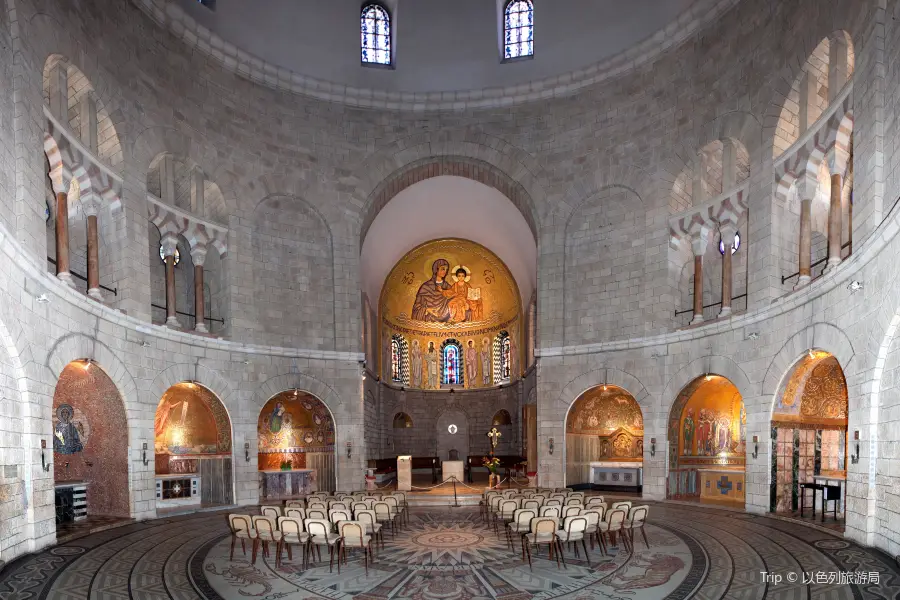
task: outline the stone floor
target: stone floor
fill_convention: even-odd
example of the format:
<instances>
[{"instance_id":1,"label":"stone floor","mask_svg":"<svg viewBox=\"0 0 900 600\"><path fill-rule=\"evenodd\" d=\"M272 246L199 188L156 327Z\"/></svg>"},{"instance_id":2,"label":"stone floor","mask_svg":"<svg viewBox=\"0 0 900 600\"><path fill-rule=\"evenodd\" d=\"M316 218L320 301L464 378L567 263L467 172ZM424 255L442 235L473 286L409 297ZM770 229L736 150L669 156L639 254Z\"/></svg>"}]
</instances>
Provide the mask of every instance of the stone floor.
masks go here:
<instances>
[{"instance_id":1,"label":"stone floor","mask_svg":"<svg viewBox=\"0 0 900 600\"><path fill-rule=\"evenodd\" d=\"M280 567L260 558L254 566L238 551L233 562L228 560L229 542L224 513L208 513L136 523L96 533L15 561L0 572L0 596L3 600L115 598L159 599L318 598L404 599L431 600L502 598L506 600L558 598L584 599L727 598L858 598L896 598L900 590L900 569L887 555L864 548L824 530L799 523L700 506L652 504L648 527L649 549L639 540L634 555L614 547L606 558L597 549L590 554L590 564L566 549L566 568L559 568L544 555L535 560L533 571L522 561L519 548L512 550L480 521L476 508L413 509L409 525L386 543L366 577L360 557L353 556L340 572L329 573L327 561L302 571L298 552ZM854 583L840 583L842 577L854 578ZM864 574L869 583L859 583Z\"/></svg>"}]
</instances>

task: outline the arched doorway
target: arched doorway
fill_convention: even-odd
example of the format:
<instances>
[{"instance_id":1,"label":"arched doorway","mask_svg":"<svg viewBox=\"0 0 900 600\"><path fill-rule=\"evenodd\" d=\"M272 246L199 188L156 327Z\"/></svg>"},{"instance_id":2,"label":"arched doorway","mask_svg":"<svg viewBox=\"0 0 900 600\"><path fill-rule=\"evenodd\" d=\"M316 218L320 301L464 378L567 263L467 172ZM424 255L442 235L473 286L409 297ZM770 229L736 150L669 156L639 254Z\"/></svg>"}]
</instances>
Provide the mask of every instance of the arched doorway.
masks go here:
<instances>
[{"instance_id":1,"label":"arched doorway","mask_svg":"<svg viewBox=\"0 0 900 600\"><path fill-rule=\"evenodd\" d=\"M792 513L799 510L801 497L800 485L806 483L821 483L840 487L842 499L838 504L838 515L843 513L843 495L846 491L848 407L848 391L842 368L835 357L827 352L811 349L792 366L776 394L771 425L772 462L771 466L772 478L770 485L770 512ZM807 494L807 507L811 500Z\"/></svg>"},{"instance_id":2,"label":"arched doorway","mask_svg":"<svg viewBox=\"0 0 900 600\"><path fill-rule=\"evenodd\" d=\"M710 374L696 378L681 390L670 411L668 430L669 456L667 487L667 497L743 506L746 494L745 476L746 448L746 414L742 397L736 386L725 377Z\"/></svg>"},{"instance_id":3,"label":"arched doorway","mask_svg":"<svg viewBox=\"0 0 900 600\"><path fill-rule=\"evenodd\" d=\"M116 386L104 370L91 360L77 360L68 364L61 373L53 396L53 459L57 525L63 527L67 523L97 516L129 517L131 513L128 473L128 453L129 439L125 406Z\"/></svg>"},{"instance_id":4,"label":"arched doorway","mask_svg":"<svg viewBox=\"0 0 900 600\"><path fill-rule=\"evenodd\" d=\"M634 397L623 388L611 385L600 385L589 389L581 394L571 406L566 421L566 485L575 488L582 488L596 485L603 489L631 489L638 492L642 485L643 438L644 430L642 411Z\"/></svg>"},{"instance_id":5,"label":"arched doorway","mask_svg":"<svg viewBox=\"0 0 900 600\"><path fill-rule=\"evenodd\" d=\"M436 423L436 440L437 456L441 461L450 460L457 460L466 461L469 453L469 425L467 415L460 410L450 409L440 414Z\"/></svg>"},{"instance_id":6,"label":"arched doorway","mask_svg":"<svg viewBox=\"0 0 900 600\"><path fill-rule=\"evenodd\" d=\"M316 397L304 391L294 389L281 392L269 399L262 409L258 418L258 466L260 473L260 496L267 499L293 497L317 490L335 491L335 426L333 418L326 405Z\"/></svg>"},{"instance_id":7,"label":"arched doorway","mask_svg":"<svg viewBox=\"0 0 900 600\"><path fill-rule=\"evenodd\" d=\"M155 462L157 510L188 505L233 505L234 492L233 487L232 428L227 410L215 394L205 387L193 382L181 382L170 387L163 395L155 414Z\"/></svg>"}]
</instances>

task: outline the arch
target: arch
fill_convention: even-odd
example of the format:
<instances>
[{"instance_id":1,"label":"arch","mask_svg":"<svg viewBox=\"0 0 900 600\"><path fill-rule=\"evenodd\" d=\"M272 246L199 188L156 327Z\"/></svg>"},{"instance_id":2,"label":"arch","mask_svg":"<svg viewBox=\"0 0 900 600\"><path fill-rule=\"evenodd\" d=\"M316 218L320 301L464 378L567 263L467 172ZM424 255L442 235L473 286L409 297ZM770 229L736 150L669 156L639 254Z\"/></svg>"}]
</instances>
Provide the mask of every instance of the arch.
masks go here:
<instances>
[{"instance_id":1,"label":"arch","mask_svg":"<svg viewBox=\"0 0 900 600\"><path fill-rule=\"evenodd\" d=\"M492 426L511 425L512 423L512 419L510 413L505 409L499 409L494 415L492 419Z\"/></svg>"},{"instance_id":2,"label":"arch","mask_svg":"<svg viewBox=\"0 0 900 600\"><path fill-rule=\"evenodd\" d=\"M842 329L830 323L820 322L811 325L796 333L785 342L770 362L762 382L761 393L764 397L774 397L780 387L798 358L810 349L821 349L835 356L845 373L849 370L856 354L850 339ZM770 403L770 408L768 416L771 420L771 410L774 405Z\"/></svg>"},{"instance_id":3,"label":"arch","mask_svg":"<svg viewBox=\"0 0 900 600\"><path fill-rule=\"evenodd\" d=\"M337 424L336 414L342 409L343 404L337 392L327 383L311 375L303 373L286 373L271 377L260 384L252 397L251 404L258 413L270 399L282 391L295 389L311 394L325 404Z\"/></svg>"},{"instance_id":4,"label":"arch","mask_svg":"<svg viewBox=\"0 0 900 600\"><path fill-rule=\"evenodd\" d=\"M592 388L606 384L616 386L628 392L636 401L645 417L645 422L653 423L645 415L653 415L657 412L651 396L641 381L631 373L614 367L602 367L582 373L568 382L560 392L557 398L557 408L565 411L566 420L575 401L586 391Z\"/></svg>"},{"instance_id":5,"label":"arch","mask_svg":"<svg viewBox=\"0 0 900 600\"><path fill-rule=\"evenodd\" d=\"M695 359L683 367L668 380L661 395L662 405L665 406L668 399L672 399L673 405L676 397L689 383L700 377L708 374L721 376L732 382L738 390L743 398L752 398L757 396L757 388L750 381L747 375L739 365L728 357L711 355Z\"/></svg>"},{"instance_id":6,"label":"arch","mask_svg":"<svg viewBox=\"0 0 900 600\"><path fill-rule=\"evenodd\" d=\"M405 412L401 411L394 415L392 422L392 429L398 429L413 428L413 421L409 414Z\"/></svg>"},{"instance_id":7,"label":"arch","mask_svg":"<svg viewBox=\"0 0 900 600\"><path fill-rule=\"evenodd\" d=\"M170 387L182 382L193 382L210 390L224 406L227 412L233 428L235 419L232 415L232 406L237 404L237 398L233 388L227 379L215 370L197 363L193 364L179 363L171 366L158 374L153 380L147 392L148 398L155 407L161 398Z\"/></svg>"}]
</instances>

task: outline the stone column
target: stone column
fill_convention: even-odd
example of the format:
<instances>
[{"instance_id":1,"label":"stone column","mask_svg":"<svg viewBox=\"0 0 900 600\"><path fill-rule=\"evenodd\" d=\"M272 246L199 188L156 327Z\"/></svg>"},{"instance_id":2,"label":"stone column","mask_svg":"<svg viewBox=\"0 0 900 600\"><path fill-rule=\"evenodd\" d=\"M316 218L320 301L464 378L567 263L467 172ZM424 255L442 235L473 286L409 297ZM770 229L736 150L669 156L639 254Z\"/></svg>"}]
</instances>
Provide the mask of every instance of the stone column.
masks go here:
<instances>
[{"instance_id":1,"label":"stone column","mask_svg":"<svg viewBox=\"0 0 900 600\"><path fill-rule=\"evenodd\" d=\"M727 225L720 228L720 233L724 249L722 256L721 309L717 317L723 318L730 316L732 312L732 248L734 244L736 229L733 225Z\"/></svg>"},{"instance_id":2,"label":"stone column","mask_svg":"<svg viewBox=\"0 0 900 600\"><path fill-rule=\"evenodd\" d=\"M198 333L209 333L205 323L204 272L204 264L207 251L205 247L198 247L191 249L191 255L194 266L194 288L195 310L195 331Z\"/></svg>"},{"instance_id":3,"label":"stone column","mask_svg":"<svg viewBox=\"0 0 900 600\"><path fill-rule=\"evenodd\" d=\"M798 115L799 123L799 132L801 137L816 120L819 117L817 101L818 95L818 81L816 77L805 70L801 78L799 93L799 111Z\"/></svg>"},{"instance_id":4,"label":"stone column","mask_svg":"<svg viewBox=\"0 0 900 600\"><path fill-rule=\"evenodd\" d=\"M98 234L98 204L92 200L85 201L82 197L82 205L87 221L87 267L88 295L95 300L102 302L104 301L100 288L99 275Z\"/></svg>"},{"instance_id":5,"label":"stone column","mask_svg":"<svg viewBox=\"0 0 900 600\"><path fill-rule=\"evenodd\" d=\"M181 325L177 318L176 309L175 276L175 253L177 246L177 237L173 234L163 234L161 242L165 259L166 271L166 325L170 327L181 328Z\"/></svg>"},{"instance_id":6,"label":"stone column","mask_svg":"<svg viewBox=\"0 0 900 600\"><path fill-rule=\"evenodd\" d=\"M799 278L794 290L809 284L811 276L811 198L802 199L801 206L799 248Z\"/></svg>"},{"instance_id":7,"label":"stone column","mask_svg":"<svg viewBox=\"0 0 900 600\"><path fill-rule=\"evenodd\" d=\"M831 183L830 202L828 218L828 256L826 270L830 270L838 265L842 262L841 252L842 248L842 204L841 200L842 184L842 175L834 172L831 176Z\"/></svg>"},{"instance_id":8,"label":"stone column","mask_svg":"<svg viewBox=\"0 0 900 600\"><path fill-rule=\"evenodd\" d=\"M704 227L693 234L691 242L694 259L694 288L693 311L693 317L690 324L695 325L702 323L704 321L703 314L703 267L702 263L704 254L706 250L708 241L708 230Z\"/></svg>"},{"instance_id":9,"label":"stone column","mask_svg":"<svg viewBox=\"0 0 900 600\"><path fill-rule=\"evenodd\" d=\"M55 245L56 249L56 276L64 283L70 287L74 287L70 271L69 255L68 212L68 200L67 193L70 183L70 179L62 174L63 168L58 168L51 171L50 175L56 197Z\"/></svg>"}]
</instances>

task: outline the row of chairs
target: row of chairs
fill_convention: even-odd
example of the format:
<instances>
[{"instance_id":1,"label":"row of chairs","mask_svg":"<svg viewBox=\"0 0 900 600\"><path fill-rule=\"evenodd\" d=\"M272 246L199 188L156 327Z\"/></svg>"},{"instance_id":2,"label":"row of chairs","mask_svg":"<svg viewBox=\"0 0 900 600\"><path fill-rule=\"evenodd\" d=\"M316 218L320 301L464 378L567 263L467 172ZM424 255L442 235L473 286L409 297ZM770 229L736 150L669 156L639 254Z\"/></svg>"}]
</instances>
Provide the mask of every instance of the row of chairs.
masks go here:
<instances>
[{"instance_id":1,"label":"row of chairs","mask_svg":"<svg viewBox=\"0 0 900 600\"><path fill-rule=\"evenodd\" d=\"M387 502L403 516L404 521L408 523L408 504L406 494L400 491L387 493L381 492L368 491L366 492L355 492L351 493L337 492L333 495L323 492L312 493L303 498L288 500L285 504L285 508L300 508L329 510L334 509L352 509L357 503L367 503L371 509L376 502L383 501Z\"/></svg>"},{"instance_id":2,"label":"row of chairs","mask_svg":"<svg viewBox=\"0 0 900 600\"><path fill-rule=\"evenodd\" d=\"M261 542L264 557L270 557L268 545L271 541L276 547L276 567L280 565L285 546L288 554L288 559L292 560L292 545L302 546L304 551L302 566L306 569L314 552L321 562L321 546L329 547L329 572L333 570L333 563L337 558L339 574L342 559L346 564L346 548L358 548L364 551L365 572L367 576L369 559L374 562L373 537L381 528L377 522L373 511L362 511L355 520L347 519L333 523L329 520L312 518L301 519L291 516L278 516L230 514L227 519L232 533L230 560L233 560L235 541L240 540L242 552L246 556L245 540L252 541L252 563L255 564L259 545Z\"/></svg>"}]
</instances>

